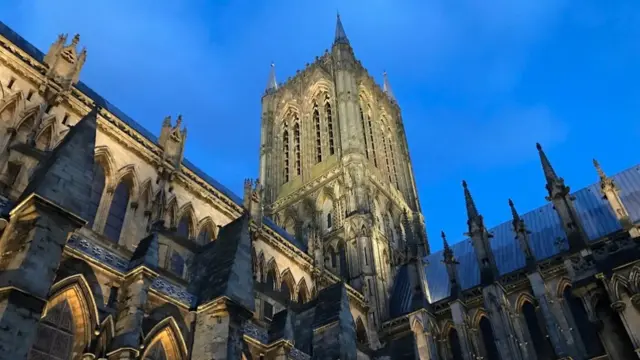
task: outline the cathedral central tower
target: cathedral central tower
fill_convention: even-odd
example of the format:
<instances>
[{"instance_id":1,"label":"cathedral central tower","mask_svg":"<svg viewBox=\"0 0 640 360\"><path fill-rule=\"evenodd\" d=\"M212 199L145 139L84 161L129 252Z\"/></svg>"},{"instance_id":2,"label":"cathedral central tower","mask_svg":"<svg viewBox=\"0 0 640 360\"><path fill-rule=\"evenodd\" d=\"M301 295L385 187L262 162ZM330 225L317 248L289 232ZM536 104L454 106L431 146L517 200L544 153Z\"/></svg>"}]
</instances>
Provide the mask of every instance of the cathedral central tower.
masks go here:
<instances>
[{"instance_id":1,"label":"cathedral central tower","mask_svg":"<svg viewBox=\"0 0 640 360\"><path fill-rule=\"evenodd\" d=\"M317 266L327 268L361 291L372 305L371 323L377 326L389 317L388 300L396 266L429 253L429 248L419 203L400 110L384 73L384 87L379 86L357 59L338 15L334 42L331 49L282 85L277 84L273 65L262 103L260 180L264 187L265 213L288 232L305 243Z\"/></svg>"}]
</instances>

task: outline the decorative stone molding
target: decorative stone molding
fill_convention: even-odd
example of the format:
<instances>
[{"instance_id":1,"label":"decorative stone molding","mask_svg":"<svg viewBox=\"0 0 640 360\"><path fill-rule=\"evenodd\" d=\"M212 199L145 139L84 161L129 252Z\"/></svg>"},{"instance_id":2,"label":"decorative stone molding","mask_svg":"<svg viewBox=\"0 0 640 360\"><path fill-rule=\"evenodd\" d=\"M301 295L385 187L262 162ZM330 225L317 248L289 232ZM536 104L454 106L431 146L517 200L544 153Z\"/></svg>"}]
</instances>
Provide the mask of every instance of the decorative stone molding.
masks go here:
<instances>
[{"instance_id":1,"label":"decorative stone molding","mask_svg":"<svg viewBox=\"0 0 640 360\"><path fill-rule=\"evenodd\" d=\"M625 310L626 306L626 304L622 301L616 301L611 304L611 309L619 313Z\"/></svg>"}]
</instances>

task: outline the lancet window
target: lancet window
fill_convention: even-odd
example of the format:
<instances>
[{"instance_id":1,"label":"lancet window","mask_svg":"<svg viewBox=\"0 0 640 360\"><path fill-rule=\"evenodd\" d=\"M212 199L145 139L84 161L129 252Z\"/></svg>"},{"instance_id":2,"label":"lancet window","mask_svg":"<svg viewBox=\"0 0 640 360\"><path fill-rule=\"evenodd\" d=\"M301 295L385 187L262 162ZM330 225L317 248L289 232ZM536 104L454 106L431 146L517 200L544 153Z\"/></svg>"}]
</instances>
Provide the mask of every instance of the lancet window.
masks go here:
<instances>
[{"instance_id":1,"label":"lancet window","mask_svg":"<svg viewBox=\"0 0 640 360\"><path fill-rule=\"evenodd\" d=\"M370 140L371 150L371 155L373 159L374 165L376 167L378 166L377 161L374 132L372 122L371 116L369 113L367 116L368 127Z\"/></svg>"},{"instance_id":2,"label":"lancet window","mask_svg":"<svg viewBox=\"0 0 640 360\"><path fill-rule=\"evenodd\" d=\"M331 104L330 104L328 96L327 96L325 105L325 109L327 125L328 130L329 142L329 155L333 155L335 153L334 136L333 120L332 113Z\"/></svg>"},{"instance_id":3,"label":"lancet window","mask_svg":"<svg viewBox=\"0 0 640 360\"><path fill-rule=\"evenodd\" d=\"M390 154L389 154L387 141L385 136L383 134L383 146L385 154L385 159L387 170L388 178L390 183L392 183L393 182L390 162Z\"/></svg>"},{"instance_id":4,"label":"lancet window","mask_svg":"<svg viewBox=\"0 0 640 360\"><path fill-rule=\"evenodd\" d=\"M319 111L318 112L317 104L314 104L313 117L316 135L315 140L316 138L316 162L318 163L322 161L322 144L321 127Z\"/></svg>"},{"instance_id":5,"label":"lancet window","mask_svg":"<svg viewBox=\"0 0 640 360\"><path fill-rule=\"evenodd\" d=\"M393 175L395 182L396 188L400 189L399 188L399 181L396 164L395 159L395 154L393 150L393 146L390 140L389 146L389 150L391 158L392 167Z\"/></svg>"},{"instance_id":6,"label":"lancet window","mask_svg":"<svg viewBox=\"0 0 640 360\"><path fill-rule=\"evenodd\" d=\"M290 159L289 138L288 125L285 121L284 125L283 134L282 140L283 138L283 170L284 182L287 183L290 178Z\"/></svg>"},{"instance_id":7,"label":"lancet window","mask_svg":"<svg viewBox=\"0 0 640 360\"><path fill-rule=\"evenodd\" d=\"M38 327L37 338L29 354L28 360L44 359L59 360L65 360L70 358L74 339L73 318L69 303L65 300L47 311L47 315L42 319Z\"/></svg>"},{"instance_id":8,"label":"lancet window","mask_svg":"<svg viewBox=\"0 0 640 360\"><path fill-rule=\"evenodd\" d=\"M366 158L369 159L369 150L367 132L365 120L364 115L361 104L359 108L360 113L360 117L362 128L363 133L362 133L364 141L365 153Z\"/></svg>"},{"instance_id":9,"label":"lancet window","mask_svg":"<svg viewBox=\"0 0 640 360\"><path fill-rule=\"evenodd\" d=\"M130 186L127 180L122 180L114 191L112 200L104 230L104 235L113 241L118 243L124 223L124 222L130 195Z\"/></svg>"},{"instance_id":10,"label":"lancet window","mask_svg":"<svg viewBox=\"0 0 640 360\"><path fill-rule=\"evenodd\" d=\"M300 130L300 125L296 116L296 121L293 127L294 133L294 141L295 161L295 165L296 175L301 175L301 153Z\"/></svg>"}]
</instances>

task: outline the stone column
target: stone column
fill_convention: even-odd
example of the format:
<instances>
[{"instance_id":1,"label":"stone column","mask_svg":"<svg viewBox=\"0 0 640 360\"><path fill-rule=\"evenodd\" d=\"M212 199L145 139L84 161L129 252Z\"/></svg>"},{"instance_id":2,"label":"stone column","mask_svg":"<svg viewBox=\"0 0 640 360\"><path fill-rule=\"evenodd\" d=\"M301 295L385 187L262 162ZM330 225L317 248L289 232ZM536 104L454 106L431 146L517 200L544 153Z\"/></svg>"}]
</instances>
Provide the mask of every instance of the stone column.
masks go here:
<instances>
[{"instance_id":1,"label":"stone column","mask_svg":"<svg viewBox=\"0 0 640 360\"><path fill-rule=\"evenodd\" d=\"M459 340L462 353L465 360L474 360L472 356L475 353L474 348L471 343L469 335L467 331L466 316L466 310L464 306L460 300L457 300L450 304L452 317L456 331L458 335Z\"/></svg>"},{"instance_id":2,"label":"stone column","mask_svg":"<svg viewBox=\"0 0 640 360\"><path fill-rule=\"evenodd\" d=\"M69 233L84 225L84 220L33 193L11 211L11 219L0 240L0 360L25 359L36 337L38 326L48 293L55 277Z\"/></svg>"},{"instance_id":3,"label":"stone column","mask_svg":"<svg viewBox=\"0 0 640 360\"><path fill-rule=\"evenodd\" d=\"M557 314L562 314L561 304L548 298L545 283L538 271L528 274L529 281L531 285L534 295L538 301L545 323L546 328L555 353L560 358L570 356L574 359L580 358L578 349L573 338L573 334L569 331L570 327L564 316L555 317L554 312Z\"/></svg>"},{"instance_id":4,"label":"stone column","mask_svg":"<svg viewBox=\"0 0 640 360\"><path fill-rule=\"evenodd\" d=\"M617 298L615 291L611 287L611 281L603 274L595 275L601 282L611 303L612 312L609 316L620 316L622 322L635 350L636 349L640 349L638 338L640 330L640 313L635 311L631 305L629 310L626 302ZM638 355L640 358L640 353Z\"/></svg>"},{"instance_id":5,"label":"stone column","mask_svg":"<svg viewBox=\"0 0 640 360\"><path fill-rule=\"evenodd\" d=\"M156 275L145 269L131 275L127 277L121 289L125 292L119 297L122 304L118 309L116 320L116 333L112 342L109 360L136 360L142 345L140 341L143 337L142 328L142 323L145 316L144 308L147 301L149 289Z\"/></svg>"},{"instance_id":6,"label":"stone column","mask_svg":"<svg viewBox=\"0 0 640 360\"><path fill-rule=\"evenodd\" d=\"M243 328L244 322L252 316L252 313L246 309L225 298L220 298L199 307L196 322L193 338L193 343L191 360L208 360L212 359L221 360L230 360L241 359L243 348Z\"/></svg>"},{"instance_id":7,"label":"stone column","mask_svg":"<svg viewBox=\"0 0 640 360\"><path fill-rule=\"evenodd\" d=\"M483 288L483 293L484 303L490 314L489 318L491 322L496 343L499 352L503 359L523 359L521 350L514 335L515 329L511 321L509 308L504 299L504 294L501 288L496 283Z\"/></svg>"}]
</instances>

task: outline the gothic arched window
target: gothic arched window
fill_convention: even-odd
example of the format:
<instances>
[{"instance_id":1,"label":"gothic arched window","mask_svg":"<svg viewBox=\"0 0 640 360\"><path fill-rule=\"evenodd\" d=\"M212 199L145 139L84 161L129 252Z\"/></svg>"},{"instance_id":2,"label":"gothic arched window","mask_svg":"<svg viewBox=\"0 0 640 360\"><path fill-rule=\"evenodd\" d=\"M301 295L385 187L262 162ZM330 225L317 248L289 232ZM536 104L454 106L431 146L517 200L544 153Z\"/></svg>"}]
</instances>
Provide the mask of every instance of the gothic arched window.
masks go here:
<instances>
[{"instance_id":1,"label":"gothic arched window","mask_svg":"<svg viewBox=\"0 0 640 360\"><path fill-rule=\"evenodd\" d=\"M327 215L326 222L327 220L327 229L331 229L333 224L332 223L332 214L330 211Z\"/></svg>"},{"instance_id":2,"label":"gothic arched window","mask_svg":"<svg viewBox=\"0 0 640 360\"><path fill-rule=\"evenodd\" d=\"M382 139L383 137L383 145L387 170L388 178L390 183L392 183L391 168L390 162L387 142L386 138L383 133Z\"/></svg>"},{"instance_id":3,"label":"gothic arched window","mask_svg":"<svg viewBox=\"0 0 640 360\"><path fill-rule=\"evenodd\" d=\"M396 165L395 159L395 155L393 149L392 143L390 139L389 148L390 156L391 158L393 175L395 179L396 188L400 189L399 188L399 183Z\"/></svg>"},{"instance_id":4,"label":"gothic arched window","mask_svg":"<svg viewBox=\"0 0 640 360\"><path fill-rule=\"evenodd\" d=\"M338 246L339 268L340 276L344 279L349 279L349 271L347 263L347 255L344 243L340 242Z\"/></svg>"},{"instance_id":5,"label":"gothic arched window","mask_svg":"<svg viewBox=\"0 0 640 360\"><path fill-rule=\"evenodd\" d=\"M318 163L322 161L322 144L320 116L316 104L314 104L313 117L314 124L316 133L316 162Z\"/></svg>"},{"instance_id":6,"label":"gothic arched window","mask_svg":"<svg viewBox=\"0 0 640 360\"><path fill-rule=\"evenodd\" d=\"M362 319L358 318L356 321L356 340L358 344L366 345L368 342L366 330L364 325Z\"/></svg>"},{"instance_id":7,"label":"gothic arched window","mask_svg":"<svg viewBox=\"0 0 640 360\"><path fill-rule=\"evenodd\" d=\"M450 349L452 359L455 360L464 360L462 353L459 337L455 328L452 327L449 332L448 340L448 344Z\"/></svg>"},{"instance_id":8,"label":"gothic arched window","mask_svg":"<svg viewBox=\"0 0 640 360\"><path fill-rule=\"evenodd\" d=\"M291 296L292 292L290 287L287 281L283 280L281 283L280 290L280 292L283 296L286 301L287 301L291 300Z\"/></svg>"},{"instance_id":9,"label":"gothic arched window","mask_svg":"<svg viewBox=\"0 0 640 360\"><path fill-rule=\"evenodd\" d=\"M327 97L325 105L325 109L327 124L329 140L329 155L333 155L335 152L334 139L334 135L333 122L331 105L329 102L329 98Z\"/></svg>"},{"instance_id":10,"label":"gothic arched window","mask_svg":"<svg viewBox=\"0 0 640 360\"><path fill-rule=\"evenodd\" d=\"M112 201L107 218L106 224L104 230L104 235L113 241L118 242L123 227L130 195L130 187L127 181L121 181L114 191Z\"/></svg>"},{"instance_id":11,"label":"gothic arched window","mask_svg":"<svg viewBox=\"0 0 640 360\"><path fill-rule=\"evenodd\" d=\"M202 228L199 233L197 239L197 243L201 245L205 245L206 244L212 240L214 236L214 233L210 225L207 225Z\"/></svg>"},{"instance_id":12,"label":"gothic arched window","mask_svg":"<svg viewBox=\"0 0 640 360\"><path fill-rule=\"evenodd\" d=\"M74 325L71 310L69 303L65 300L48 310L46 315L40 322L38 326L37 337L29 354L29 360L49 359L52 360L65 360L70 359L73 345L73 330Z\"/></svg>"},{"instance_id":13,"label":"gothic arched window","mask_svg":"<svg viewBox=\"0 0 640 360\"><path fill-rule=\"evenodd\" d=\"M605 350L596 329L589 319L581 299L573 295L569 286L566 286L563 292L563 296L575 323L579 334L584 344L589 357L597 357L605 354Z\"/></svg>"},{"instance_id":14,"label":"gothic arched window","mask_svg":"<svg viewBox=\"0 0 640 360\"><path fill-rule=\"evenodd\" d=\"M288 126L285 122L283 133L283 157L284 183L288 183L290 176L290 158L289 139Z\"/></svg>"},{"instance_id":15,"label":"gothic arched window","mask_svg":"<svg viewBox=\"0 0 640 360\"><path fill-rule=\"evenodd\" d=\"M266 284L266 288L270 290L275 290L275 286L276 276L275 272L273 268L271 268L267 273L265 284Z\"/></svg>"},{"instance_id":16,"label":"gothic arched window","mask_svg":"<svg viewBox=\"0 0 640 360\"><path fill-rule=\"evenodd\" d=\"M177 234L178 235L185 238L189 238L191 233L191 220L189 214L184 214L186 215L183 215L178 224L176 232Z\"/></svg>"},{"instance_id":17,"label":"gothic arched window","mask_svg":"<svg viewBox=\"0 0 640 360\"><path fill-rule=\"evenodd\" d=\"M553 348L546 333L546 327L539 323L535 307L531 302L525 301L521 308L526 324L530 336L538 359L555 359Z\"/></svg>"},{"instance_id":18,"label":"gothic arched window","mask_svg":"<svg viewBox=\"0 0 640 360\"><path fill-rule=\"evenodd\" d=\"M486 316L483 316L479 323L480 332L486 354L486 358L490 360L500 360L499 353L496 345L495 338L493 331L492 326L489 320Z\"/></svg>"},{"instance_id":19,"label":"gothic arched window","mask_svg":"<svg viewBox=\"0 0 640 360\"><path fill-rule=\"evenodd\" d=\"M362 133L364 141L365 153L366 158L369 159L369 152L367 136L367 132L364 115L362 108L362 105L360 105L359 109L362 128L363 133Z\"/></svg>"},{"instance_id":20,"label":"gothic arched window","mask_svg":"<svg viewBox=\"0 0 640 360\"><path fill-rule=\"evenodd\" d=\"M293 128L294 132L294 143L295 159L295 163L296 175L301 175L301 153L300 130L300 125L296 118L295 123Z\"/></svg>"},{"instance_id":21,"label":"gothic arched window","mask_svg":"<svg viewBox=\"0 0 640 360\"><path fill-rule=\"evenodd\" d=\"M89 201L88 208L87 218L90 226L93 225L100 203L102 197L105 184L105 176L104 171L101 165L96 161L93 166L93 179L90 197Z\"/></svg>"},{"instance_id":22,"label":"gothic arched window","mask_svg":"<svg viewBox=\"0 0 640 360\"><path fill-rule=\"evenodd\" d=\"M376 167L378 166L377 161L374 132L372 122L371 116L369 113L367 116L368 127L370 140L371 151L372 153L371 155L373 159L374 165Z\"/></svg>"},{"instance_id":23,"label":"gothic arched window","mask_svg":"<svg viewBox=\"0 0 640 360\"><path fill-rule=\"evenodd\" d=\"M41 133L38 137L36 141L35 147L40 150L45 151L49 149L49 145L51 141L52 134L51 127L48 127L45 131Z\"/></svg>"},{"instance_id":24,"label":"gothic arched window","mask_svg":"<svg viewBox=\"0 0 640 360\"><path fill-rule=\"evenodd\" d=\"M182 277L184 273L185 261L183 257L176 251L173 251L171 258L170 267L171 272L181 277Z\"/></svg>"}]
</instances>

